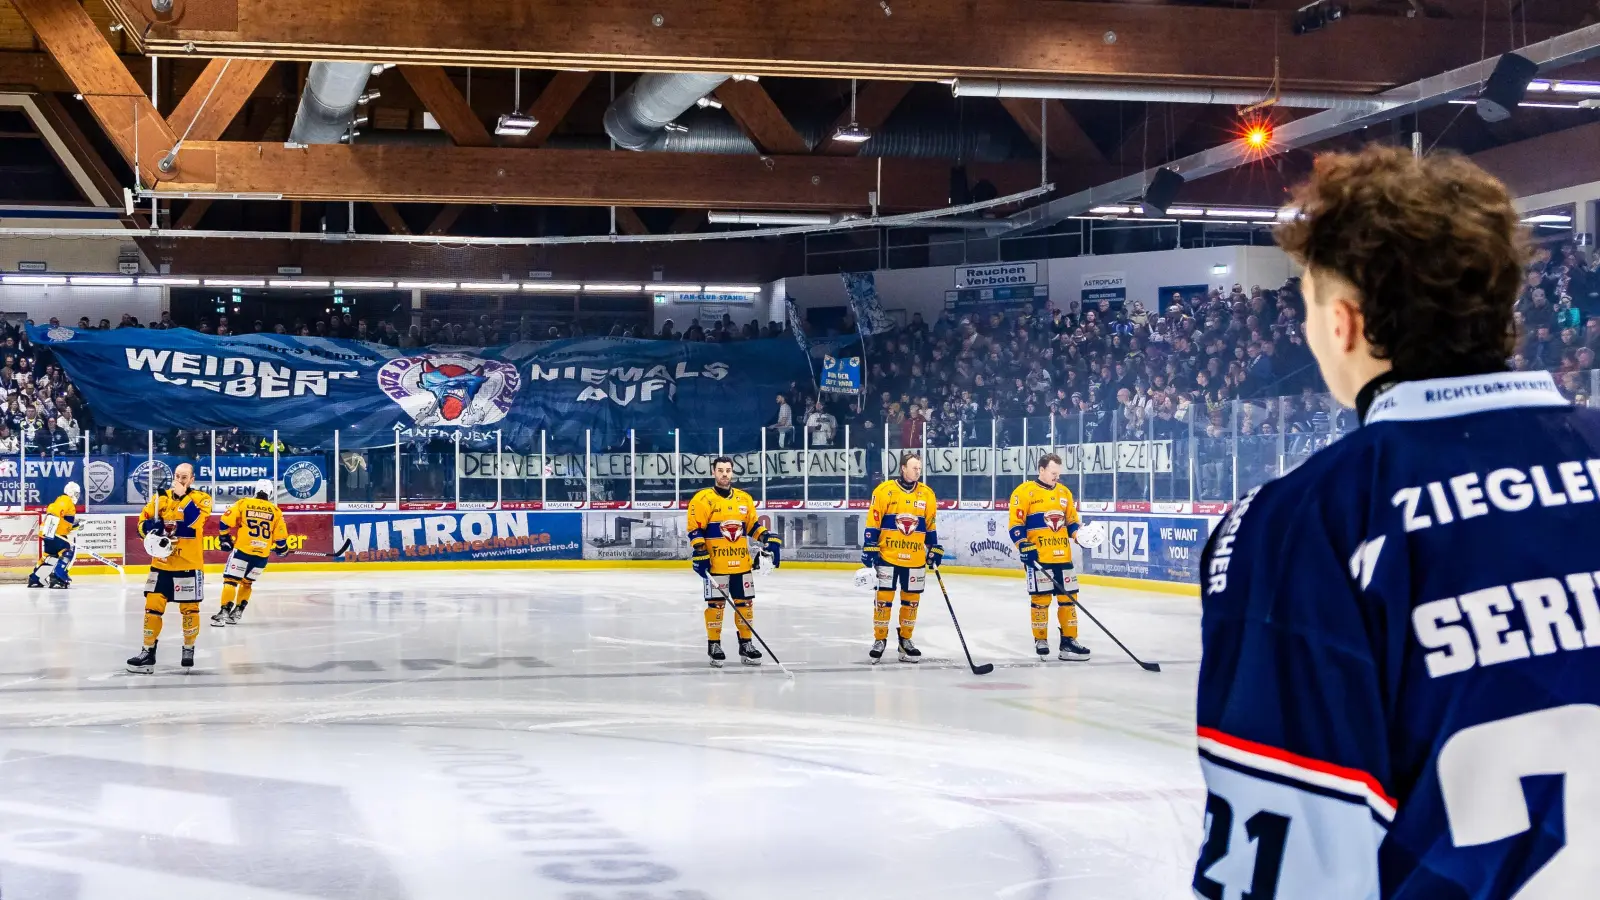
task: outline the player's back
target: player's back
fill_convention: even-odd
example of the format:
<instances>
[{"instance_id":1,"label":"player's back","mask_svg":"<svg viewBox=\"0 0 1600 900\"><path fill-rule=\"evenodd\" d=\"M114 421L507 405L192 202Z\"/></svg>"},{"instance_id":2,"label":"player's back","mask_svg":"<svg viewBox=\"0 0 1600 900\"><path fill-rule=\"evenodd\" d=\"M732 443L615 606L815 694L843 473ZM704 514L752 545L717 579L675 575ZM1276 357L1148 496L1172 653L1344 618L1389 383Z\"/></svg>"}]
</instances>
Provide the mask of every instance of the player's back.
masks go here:
<instances>
[{"instance_id":1,"label":"player's back","mask_svg":"<svg viewBox=\"0 0 1600 900\"><path fill-rule=\"evenodd\" d=\"M254 497L246 497L235 501L224 518L229 523L235 547L239 552L255 556L265 556L286 531L279 508L272 501Z\"/></svg>"},{"instance_id":2,"label":"player's back","mask_svg":"<svg viewBox=\"0 0 1600 900\"><path fill-rule=\"evenodd\" d=\"M1525 899L1589 896L1600 882L1600 859L1589 822L1600 808L1600 722L1600 613L1594 580L1600 569L1600 414L1565 406L1547 374L1438 379L1397 385L1373 404L1366 426L1283 478L1247 495L1214 534L1203 561L1205 645L1197 710L1211 826L1196 874L1196 893L1221 898L1223 886L1259 892L1269 875L1280 897L1516 898Z\"/></svg>"}]
</instances>

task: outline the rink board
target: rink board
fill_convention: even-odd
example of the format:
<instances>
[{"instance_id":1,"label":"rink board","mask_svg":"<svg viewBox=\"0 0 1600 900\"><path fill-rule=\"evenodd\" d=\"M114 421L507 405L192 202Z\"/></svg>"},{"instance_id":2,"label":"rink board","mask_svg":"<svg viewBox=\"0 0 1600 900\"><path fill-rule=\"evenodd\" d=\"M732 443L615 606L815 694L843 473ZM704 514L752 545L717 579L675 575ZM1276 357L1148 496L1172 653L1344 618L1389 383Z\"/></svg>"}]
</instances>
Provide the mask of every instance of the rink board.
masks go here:
<instances>
[{"instance_id":1,"label":"rink board","mask_svg":"<svg viewBox=\"0 0 1600 900\"><path fill-rule=\"evenodd\" d=\"M485 511L432 510L399 512L286 513L291 550L327 554L348 542L351 548L345 558L323 562L299 555L276 558L273 565L285 569L422 569L466 566L480 568L601 568L621 566L682 566L690 554L685 515L677 510ZM1152 588L1177 587L1189 592L1199 582L1200 551L1220 516L1087 513L1084 520L1107 525L1107 543L1097 552L1078 550L1077 565L1088 582ZM854 568L858 564L866 511L766 509L760 513L763 523L784 538L784 558L788 564ZM1021 575L1006 511L948 510L935 521L952 571ZM87 516L83 546L136 572L149 564L134 516ZM206 565L219 567L228 555L216 541L216 521L207 525ZM74 570L86 574L110 570L86 564Z\"/></svg>"}]
</instances>

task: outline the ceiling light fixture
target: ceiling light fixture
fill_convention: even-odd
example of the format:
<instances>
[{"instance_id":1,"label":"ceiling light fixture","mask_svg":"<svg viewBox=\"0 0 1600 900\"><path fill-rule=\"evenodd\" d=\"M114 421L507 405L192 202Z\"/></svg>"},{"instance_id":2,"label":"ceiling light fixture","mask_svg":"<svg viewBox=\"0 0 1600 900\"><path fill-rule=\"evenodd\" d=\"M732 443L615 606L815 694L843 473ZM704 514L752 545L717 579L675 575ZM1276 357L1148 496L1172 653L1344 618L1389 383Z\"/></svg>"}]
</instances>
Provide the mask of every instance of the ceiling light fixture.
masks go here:
<instances>
[{"instance_id":1,"label":"ceiling light fixture","mask_svg":"<svg viewBox=\"0 0 1600 900\"><path fill-rule=\"evenodd\" d=\"M1098 206L1089 210L1089 213L1095 215L1124 215L1129 213L1133 210L1127 206Z\"/></svg>"},{"instance_id":2,"label":"ceiling light fixture","mask_svg":"<svg viewBox=\"0 0 1600 900\"><path fill-rule=\"evenodd\" d=\"M246 288L250 287L259 288L266 286L266 279L210 278L206 278L203 283L208 287L235 287Z\"/></svg>"},{"instance_id":3,"label":"ceiling light fixture","mask_svg":"<svg viewBox=\"0 0 1600 900\"><path fill-rule=\"evenodd\" d=\"M538 292L563 293L577 293L582 289L582 285L578 283L543 281L521 282L523 291Z\"/></svg>"},{"instance_id":4,"label":"ceiling light fixture","mask_svg":"<svg viewBox=\"0 0 1600 900\"><path fill-rule=\"evenodd\" d=\"M850 118L848 125L839 126L833 133L833 140L838 142L856 144L863 143L871 139L871 130L857 123L857 79L851 78L851 95Z\"/></svg>"},{"instance_id":5,"label":"ceiling light fixture","mask_svg":"<svg viewBox=\"0 0 1600 900\"><path fill-rule=\"evenodd\" d=\"M755 295L761 293L761 287L757 285L717 284L707 284L704 288L705 293L718 294L732 294Z\"/></svg>"},{"instance_id":6,"label":"ceiling light fixture","mask_svg":"<svg viewBox=\"0 0 1600 900\"><path fill-rule=\"evenodd\" d=\"M610 283L584 283L583 288L584 292L603 293L635 293L643 290L642 286L638 284Z\"/></svg>"},{"instance_id":7,"label":"ceiling light fixture","mask_svg":"<svg viewBox=\"0 0 1600 900\"><path fill-rule=\"evenodd\" d=\"M66 276L49 275L5 274L0 279L5 284L30 285L63 285L67 283Z\"/></svg>"},{"instance_id":8,"label":"ceiling light fixture","mask_svg":"<svg viewBox=\"0 0 1600 900\"><path fill-rule=\"evenodd\" d=\"M334 280L333 287L340 289L393 289L395 285L394 281L376 280Z\"/></svg>"},{"instance_id":9,"label":"ceiling light fixture","mask_svg":"<svg viewBox=\"0 0 1600 900\"><path fill-rule=\"evenodd\" d=\"M797 226L828 225L836 221L832 215L824 213L741 212L731 211L712 211L707 214L707 222L714 224L735 224Z\"/></svg>"},{"instance_id":10,"label":"ceiling light fixture","mask_svg":"<svg viewBox=\"0 0 1600 900\"><path fill-rule=\"evenodd\" d=\"M326 280L299 280L273 279L267 283L271 288L297 288L306 289L330 287L330 282Z\"/></svg>"},{"instance_id":11,"label":"ceiling light fixture","mask_svg":"<svg viewBox=\"0 0 1600 900\"><path fill-rule=\"evenodd\" d=\"M499 117L495 129L495 135L525 137L538 125L538 120L521 112L520 95L520 67L514 70L514 93L513 112Z\"/></svg>"},{"instance_id":12,"label":"ceiling light fixture","mask_svg":"<svg viewBox=\"0 0 1600 900\"><path fill-rule=\"evenodd\" d=\"M198 278L154 275L152 276L139 276L138 281L139 286L199 286L202 281Z\"/></svg>"},{"instance_id":13,"label":"ceiling light fixture","mask_svg":"<svg viewBox=\"0 0 1600 900\"><path fill-rule=\"evenodd\" d=\"M702 285L698 284L682 283L653 283L648 285L649 289L655 292L678 293L695 293L701 291Z\"/></svg>"},{"instance_id":14,"label":"ceiling light fixture","mask_svg":"<svg viewBox=\"0 0 1600 900\"><path fill-rule=\"evenodd\" d=\"M82 275L75 275L70 278L71 285L76 286L105 287L125 287L134 285L134 278L126 276Z\"/></svg>"},{"instance_id":15,"label":"ceiling light fixture","mask_svg":"<svg viewBox=\"0 0 1600 900\"><path fill-rule=\"evenodd\" d=\"M398 281L396 286L400 289L411 290L453 290L457 287L455 282L435 281Z\"/></svg>"},{"instance_id":16,"label":"ceiling light fixture","mask_svg":"<svg viewBox=\"0 0 1600 900\"><path fill-rule=\"evenodd\" d=\"M469 291L514 291L518 289L517 282L501 281L474 281L472 282L461 282L458 286L458 290Z\"/></svg>"}]
</instances>

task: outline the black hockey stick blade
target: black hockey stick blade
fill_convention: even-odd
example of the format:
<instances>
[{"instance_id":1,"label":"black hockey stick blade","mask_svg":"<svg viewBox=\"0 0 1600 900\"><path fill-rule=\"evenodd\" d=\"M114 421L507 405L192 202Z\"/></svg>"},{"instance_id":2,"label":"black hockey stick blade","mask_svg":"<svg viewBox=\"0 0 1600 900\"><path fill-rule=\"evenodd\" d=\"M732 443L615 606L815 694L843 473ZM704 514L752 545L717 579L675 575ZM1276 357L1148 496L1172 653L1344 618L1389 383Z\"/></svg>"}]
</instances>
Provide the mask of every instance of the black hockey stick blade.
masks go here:
<instances>
[{"instance_id":1,"label":"black hockey stick blade","mask_svg":"<svg viewBox=\"0 0 1600 900\"><path fill-rule=\"evenodd\" d=\"M733 610L735 616L751 633L754 638L788 679L794 679L793 674L771 650L764 640L754 628L752 623L746 618L726 589L712 581L713 586L722 596L724 600Z\"/></svg>"},{"instance_id":2,"label":"black hockey stick blade","mask_svg":"<svg viewBox=\"0 0 1600 900\"><path fill-rule=\"evenodd\" d=\"M946 602L951 618L970 668L974 675L986 675L992 673L995 667L992 663L975 664L973 660L953 608L953 604L944 585L938 568L934 568L933 572Z\"/></svg>"},{"instance_id":3,"label":"black hockey stick blade","mask_svg":"<svg viewBox=\"0 0 1600 900\"><path fill-rule=\"evenodd\" d=\"M334 558L338 558L343 556L349 552L352 546L352 542L351 539L346 539L342 546L332 554L329 555Z\"/></svg>"}]
</instances>

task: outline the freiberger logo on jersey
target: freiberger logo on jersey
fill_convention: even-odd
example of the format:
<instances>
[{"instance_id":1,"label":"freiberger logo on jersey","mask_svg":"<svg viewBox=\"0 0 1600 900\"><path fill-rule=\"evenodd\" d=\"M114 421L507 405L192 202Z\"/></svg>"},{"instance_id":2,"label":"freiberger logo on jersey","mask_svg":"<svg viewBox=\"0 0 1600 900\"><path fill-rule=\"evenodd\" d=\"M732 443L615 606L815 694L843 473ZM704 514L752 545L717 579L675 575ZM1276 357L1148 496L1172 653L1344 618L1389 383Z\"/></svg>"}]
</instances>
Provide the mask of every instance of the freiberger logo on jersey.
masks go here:
<instances>
[{"instance_id":1,"label":"freiberger logo on jersey","mask_svg":"<svg viewBox=\"0 0 1600 900\"><path fill-rule=\"evenodd\" d=\"M379 388L421 426L474 426L494 423L505 417L521 384L521 375L512 364L458 353L427 353L422 355L392 359L379 368L377 379Z\"/></svg>"},{"instance_id":2,"label":"freiberger logo on jersey","mask_svg":"<svg viewBox=\"0 0 1600 900\"><path fill-rule=\"evenodd\" d=\"M917 529L918 517L909 515L897 515L895 524L898 530L907 535L914 533Z\"/></svg>"},{"instance_id":3,"label":"freiberger logo on jersey","mask_svg":"<svg viewBox=\"0 0 1600 900\"><path fill-rule=\"evenodd\" d=\"M744 523L737 520L730 520L718 523L718 527L724 539L728 541L738 541L744 534Z\"/></svg>"},{"instance_id":4,"label":"freiberger logo on jersey","mask_svg":"<svg viewBox=\"0 0 1600 900\"><path fill-rule=\"evenodd\" d=\"M1045 523L1051 530L1060 530L1064 525L1066 521L1066 516L1061 512L1052 510L1041 513Z\"/></svg>"}]
</instances>

